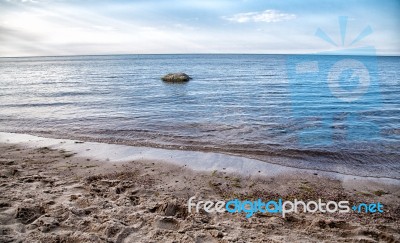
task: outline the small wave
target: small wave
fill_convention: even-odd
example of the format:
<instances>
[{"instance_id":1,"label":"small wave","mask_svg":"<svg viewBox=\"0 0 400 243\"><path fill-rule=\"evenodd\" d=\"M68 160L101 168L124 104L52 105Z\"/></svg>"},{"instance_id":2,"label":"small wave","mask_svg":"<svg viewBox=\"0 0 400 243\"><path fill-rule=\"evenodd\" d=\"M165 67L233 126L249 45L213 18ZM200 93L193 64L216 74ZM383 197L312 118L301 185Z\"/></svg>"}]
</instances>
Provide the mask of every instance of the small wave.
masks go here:
<instances>
[{"instance_id":1,"label":"small wave","mask_svg":"<svg viewBox=\"0 0 400 243\"><path fill-rule=\"evenodd\" d=\"M57 97L74 96L80 96L93 95L92 93L88 92L81 92L77 91L73 91L71 92L60 92L52 93L44 95L44 97Z\"/></svg>"},{"instance_id":2,"label":"small wave","mask_svg":"<svg viewBox=\"0 0 400 243\"><path fill-rule=\"evenodd\" d=\"M16 104L12 104L0 105L0 107L15 108L33 107L44 107L61 106L72 105L75 103L71 102L57 102L55 103L30 103Z\"/></svg>"}]
</instances>

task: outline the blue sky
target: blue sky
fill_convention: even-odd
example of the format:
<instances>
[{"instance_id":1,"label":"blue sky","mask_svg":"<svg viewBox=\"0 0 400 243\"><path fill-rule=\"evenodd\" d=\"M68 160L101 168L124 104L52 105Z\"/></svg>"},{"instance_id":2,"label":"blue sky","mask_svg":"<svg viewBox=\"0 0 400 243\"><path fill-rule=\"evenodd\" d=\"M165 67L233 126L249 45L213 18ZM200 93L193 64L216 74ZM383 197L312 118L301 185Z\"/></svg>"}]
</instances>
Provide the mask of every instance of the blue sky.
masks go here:
<instances>
[{"instance_id":1,"label":"blue sky","mask_svg":"<svg viewBox=\"0 0 400 243\"><path fill-rule=\"evenodd\" d=\"M311 53L369 46L375 46L378 55L400 55L400 0L372 1L339 0L335 1L311 0L300 1L296 0L197 0L115 0L0 0L0 56L84 55L89 54L130 54L155 53ZM342 46L338 17L347 15L347 32ZM348 46L368 25L373 32L353 45ZM319 27L337 46L314 35Z\"/></svg>"}]
</instances>

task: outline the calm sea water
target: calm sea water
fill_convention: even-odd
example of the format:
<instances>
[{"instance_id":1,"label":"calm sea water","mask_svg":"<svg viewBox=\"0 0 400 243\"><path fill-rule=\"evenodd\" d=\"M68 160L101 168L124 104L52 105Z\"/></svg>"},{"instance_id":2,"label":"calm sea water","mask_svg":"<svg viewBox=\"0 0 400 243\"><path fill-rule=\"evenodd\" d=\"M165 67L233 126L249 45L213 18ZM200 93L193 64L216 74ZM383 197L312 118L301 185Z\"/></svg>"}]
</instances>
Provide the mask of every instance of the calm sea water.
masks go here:
<instances>
[{"instance_id":1,"label":"calm sea water","mask_svg":"<svg viewBox=\"0 0 400 243\"><path fill-rule=\"evenodd\" d=\"M35 134L50 137L81 139L91 141L191 150L198 150L231 153L294 167L316 169L361 175L400 178L400 57L356 57L368 67L371 80L367 89L362 90L356 101L343 101L339 94L354 91L358 86L348 80L354 80L351 72L344 75L338 83L341 89L335 93L324 72L331 70L333 64L352 57L335 56L277 55L121 55L117 56L91 56L12 58L0 58L0 131ZM193 80L184 84L165 84L159 79L165 73L183 71L192 76ZM316 62L321 75L306 76L296 63Z\"/></svg>"}]
</instances>

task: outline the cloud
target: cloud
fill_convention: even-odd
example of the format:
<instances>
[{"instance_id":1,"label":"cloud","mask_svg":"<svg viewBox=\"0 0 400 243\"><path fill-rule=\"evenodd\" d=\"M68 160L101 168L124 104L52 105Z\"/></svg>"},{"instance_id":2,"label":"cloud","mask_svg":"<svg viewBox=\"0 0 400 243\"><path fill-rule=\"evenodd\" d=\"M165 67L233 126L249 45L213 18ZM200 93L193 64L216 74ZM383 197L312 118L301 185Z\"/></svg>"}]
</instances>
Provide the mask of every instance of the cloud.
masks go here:
<instances>
[{"instance_id":1,"label":"cloud","mask_svg":"<svg viewBox=\"0 0 400 243\"><path fill-rule=\"evenodd\" d=\"M337 10L330 9L328 14L324 12L313 12L309 10L288 8L286 3L282 6L257 8L249 3L244 4L242 0L233 1L225 0L205 0L207 4L201 7L202 2L195 0L182 1L178 0L156 0L152 1L142 0L95 0L82 1L70 0L0 0L0 56L71 55L100 54L154 53L313 53L327 50L331 48L314 36L316 28L320 27L330 33L337 31ZM399 17L392 12L388 19L370 16L370 7L359 14L353 14L353 19L365 21L352 21L350 27L355 30L362 30L367 22L373 24L375 34L369 37L367 45L375 45L379 54L400 54L399 35L396 29ZM358 8L348 10L358 12ZM248 12L249 7L255 12ZM192 5L192 1L200 6Z\"/></svg>"},{"instance_id":2,"label":"cloud","mask_svg":"<svg viewBox=\"0 0 400 243\"><path fill-rule=\"evenodd\" d=\"M5 0L8 2L13 2L28 3L38 3L38 1L34 0Z\"/></svg>"},{"instance_id":3,"label":"cloud","mask_svg":"<svg viewBox=\"0 0 400 243\"><path fill-rule=\"evenodd\" d=\"M234 15L230 17L225 16L222 18L232 22L242 23L251 22L265 22L269 23L274 22L278 22L290 20L296 18L295 14L286 13L276 10L264 10L266 11L259 12L255 12L239 13Z\"/></svg>"}]
</instances>

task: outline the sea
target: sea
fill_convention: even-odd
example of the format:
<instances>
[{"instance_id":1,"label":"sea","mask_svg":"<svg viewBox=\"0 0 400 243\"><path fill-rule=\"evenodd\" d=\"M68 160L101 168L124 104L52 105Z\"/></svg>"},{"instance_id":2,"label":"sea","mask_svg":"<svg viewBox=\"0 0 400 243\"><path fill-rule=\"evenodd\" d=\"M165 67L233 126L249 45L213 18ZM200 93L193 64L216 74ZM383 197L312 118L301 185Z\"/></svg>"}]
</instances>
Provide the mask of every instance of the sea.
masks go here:
<instances>
[{"instance_id":1,"label":"sea","mask_svg":"<svg viewBox=\"0 0 400 243\"><path fill-rule=\"evenodd\" d=\"M388 56L293 55L284 55L186 54L182 55L116 55L0 58L0 131L38 135L43 137L75 139L98 142L191 151L201 151L241 156L291 167L335 172L352 175L400 179L400 57ZM160 80L163 75L175 72L185 72L193 78L187 83L167 83Z\"/></svg>"}]
</instances>

